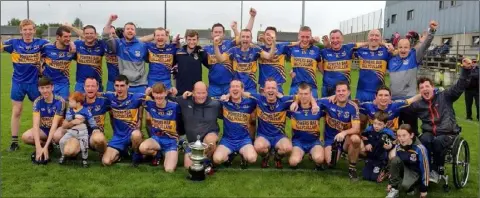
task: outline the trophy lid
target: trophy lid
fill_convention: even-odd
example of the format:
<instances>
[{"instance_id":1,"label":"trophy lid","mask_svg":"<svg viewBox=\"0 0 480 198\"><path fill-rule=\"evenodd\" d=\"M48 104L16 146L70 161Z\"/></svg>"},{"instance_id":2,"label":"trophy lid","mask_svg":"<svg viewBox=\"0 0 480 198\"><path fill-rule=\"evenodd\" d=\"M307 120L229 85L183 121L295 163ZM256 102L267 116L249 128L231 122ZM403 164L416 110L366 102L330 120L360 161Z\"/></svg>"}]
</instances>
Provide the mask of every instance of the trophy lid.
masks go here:
<instances>
[{"instance_id":1,"label":"trophy lid","mask_svg":"<svg viewBox=\"0 0 480 198\"><path fill-rule=\"evenodd\" d=\"M197 139L193 145L194 147L199 148L203 147L203 145L201 141L200 140L200 135L197 135Z\"/></svg>"}]
</instances>

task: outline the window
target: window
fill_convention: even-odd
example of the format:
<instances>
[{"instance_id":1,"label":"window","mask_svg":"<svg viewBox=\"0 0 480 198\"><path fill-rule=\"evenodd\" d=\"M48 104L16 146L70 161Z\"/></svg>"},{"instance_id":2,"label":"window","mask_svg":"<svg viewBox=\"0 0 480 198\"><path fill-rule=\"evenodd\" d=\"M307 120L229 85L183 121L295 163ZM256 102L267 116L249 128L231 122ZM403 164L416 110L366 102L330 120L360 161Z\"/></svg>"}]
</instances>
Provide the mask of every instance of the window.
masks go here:
<instances>
[{"instance_id":1,"label":"window","mask_svg":"<svg viewBox=\"0 0 480 198\"><path fill-rule=\"evenodd\" d=\"M396 23L396 16L398 15L394 14L393 14L391 18L391 23L394 24Z\"/></svg>"},{"instance_id":2,"label":"window","mask_svg":"<svg viewBox=\"0 0 480 198\"><path fill-rule=\"evenodd\" d=\"M451 6L453 7L457 5L457 1L451 1Z\"/></svg>"},{"instance_id":3,"label":"window","mask_svg":"<svg viewBox=\"0 0 480 198\"><path fill-rule=\"evenodd\" d=\"M480 44L480 36L473 36L472 39L472 46L479 46Z\"/></svg>"},{"instance_id":4,"label":"window","mask_svg":"<svg viewBox=\"0 0 480 198\"><path fill-rule=\"evenodd\" d=\"M407 20L413 20L413 16L414 12L413 14L414 10L409 10L407 13Z\"/></svg>"},{"instance_id":5,"label":"window","mask_svg":"<svg viewBox=\"0 0 480 198\"><path fill-rule=\"evenodd\" d=\"M445 1L439 1L439 7L440 11L441 9L445 9Z\"/></svg>"}]
</instances>

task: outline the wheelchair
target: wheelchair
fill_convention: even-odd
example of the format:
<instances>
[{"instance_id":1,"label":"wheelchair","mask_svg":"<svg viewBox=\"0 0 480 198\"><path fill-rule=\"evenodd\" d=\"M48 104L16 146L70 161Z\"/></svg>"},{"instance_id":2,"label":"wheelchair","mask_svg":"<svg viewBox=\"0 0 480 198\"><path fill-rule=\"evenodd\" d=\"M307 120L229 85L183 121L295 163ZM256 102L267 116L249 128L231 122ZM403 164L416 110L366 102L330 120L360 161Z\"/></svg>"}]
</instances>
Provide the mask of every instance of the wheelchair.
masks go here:
<instances>
[{"instance_id":1,"label":"wheelchair","mask_svg":"<svg viewBox=\"0 0 480 198\"><path fill-rule=\"evenodd\" d=\"M458 189L465 187L468 181L469 174L470 160L470 153L469 146L467 142L464 138L459 135L457 135L454 140L452 144L447 149L445 157L445 164L452 164L453 181L454 185ZM447 173L440 176L440 180L442 180L446 183L443 186L444 191L449 192L448 177Z\"/></svg>"}]
</instances>

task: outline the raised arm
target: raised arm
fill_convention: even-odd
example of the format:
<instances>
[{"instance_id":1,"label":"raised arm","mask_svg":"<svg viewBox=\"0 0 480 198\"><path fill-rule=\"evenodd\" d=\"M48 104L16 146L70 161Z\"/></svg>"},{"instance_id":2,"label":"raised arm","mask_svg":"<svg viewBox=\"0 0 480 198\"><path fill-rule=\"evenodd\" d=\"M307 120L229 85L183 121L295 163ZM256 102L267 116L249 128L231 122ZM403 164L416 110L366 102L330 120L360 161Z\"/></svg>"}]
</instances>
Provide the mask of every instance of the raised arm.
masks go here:
<instances>
[{"instance_id":1,"label":"raised arm","mask_svg":"<svg viewBox=\"0 0 480 198\"><path fill-rule=\"evenodd\" d=\"M113 14L109 16L109 18L104 28L103 27L102 37L105 42L108 51L110 51L114 54L118 53L117 52L116 47L116 43L115 38L112 37L110 33L110 29L112 25L112 24L118 17L117 15Z\"/></svg>"},{"instance_id":2,"label":"raised arm","mask_svg":"<svg viewBox=\"0 0 480 198\"><path fill-rule=\"evenodd\" d=\"M71 24L67 22L63 24L65 25L63 26L65 26L70 30L76 33L80 39L84 39L84 37L83 30L75 27Z\"/></svg>"},{"instance_id":3,"label":"raised arm","mask_svg":"<svg viewBox=\"0 0 480 198\"><path fill-rule=\"evenodd\" d=\"M236 38L240 36L240 33L238 29L237 22L238 21L233 21L230 26L234 34L234 38Z\"/></svg>"},{"instance_id":4,"label":"raised arm","mask_svg":"<svg viewBox=\"0 0 480 198\"><path fill-rule=\"evenodd\" d=\"M138 40L145 43L146 42L152 42L154 39L154 35L152 34L148 35L138 38L140 39Z\"/></svg>"},{"instance_id":5,"label":"raised arm","mask_svg":"<svg viewBox=\"0 0 480 198\"><path fill-rule=\"evenodd\" d=\"M226 61L226 60L222 55L220 52L219 46L220 44L220 37L215 37L214 40L214 46L213 44L216 60L217 58L217 63L222 63Z\"/></svg>"},{"instance_id":6,"label":"raised arm","mask_svg":"<svg viewBox=\"0 0 480 198\"><path fill-rule=\"evenodd\" d=\"M276 48L276 38L274 36L268 35L267 35L266 39L272 39L272 44L270 49L269 52L266 52L262 50L260 56L261 54L261 58L269 60L273 58L275 56Z\"/></svg>"},{"instance_id":7,"label":"raised arm","mask_svg":"<svg viewBox=\"0 0 480 198\"><path fill-rule=\"evenodd\" d=\"M421 94L418 94L414 96L410 98L409 98L406 100L408 104L411 104L417 101L421 100L422 96L421 98Z\"/></svg>"},{"instance_id":8,"label":"raised arm","mask_svg":"<svg viewBox=\"0 0 480 198\"><path fill-rule=\"evenodd\" d=\"M257 11L253 8L251 8L249 14L250 14L250 18L247 24L246 29L249 29L251 31L253 28L254 23L256 14L257 14Z\"/></svg>"},{"instance_id":9,"label":"raised arm","mask_svg":"<svg viewBox=\"0 0 480 198\"><path fill-rule=\"evenodd\" d=\"M427 49L430 47L432 40L433 42L434 35L438 26L438 22L431 20L429 26L428 34L425 39L425 37L423 37L420 45L415 46L416 52L416 61L420 63L426 53Z\"/></svg>"}]
</instances>

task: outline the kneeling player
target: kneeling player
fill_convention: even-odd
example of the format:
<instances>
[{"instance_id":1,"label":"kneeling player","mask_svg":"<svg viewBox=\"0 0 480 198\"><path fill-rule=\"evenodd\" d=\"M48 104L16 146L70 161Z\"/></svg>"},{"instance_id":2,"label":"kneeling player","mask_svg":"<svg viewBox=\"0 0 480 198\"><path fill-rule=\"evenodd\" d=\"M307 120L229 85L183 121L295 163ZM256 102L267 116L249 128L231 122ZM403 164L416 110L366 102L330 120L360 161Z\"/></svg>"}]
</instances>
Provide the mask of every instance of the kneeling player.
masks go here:
<instances>
[{"instance_id":1,"label":"kneeling player","mask_svg":"<svg viewBox=\"0 0 480 198\"><path fill-rule=\"evenodd\" d=\"M296 168L297 166L302 160L305 153L309 153L317 168L315 169L320 170L324 160L324 150L319 138L320 132L319 125L319 121L322 116L321 112L312 113L312 103L311 105L312 92L310 86L303 82L299 87L298 93L300 106L296 111L289 111L288 114L291 120L293 136L292 138L293 148L291 155L289 159L289 163L292 168Z\"/></svg>"},{"instance_id":2,"label":"kneeling player","mask_svg":"<svg viewBox=\"0 0 480 198\"><path fill-rule=\"evenodd\" d=\"M382 111L377 111L375 114L375 118L372 125L367 128L362 134L363 143L364 147L361 148L361 155L367 157L367 160L365 162L365 166L362 172L364 179L372 181L382 182L386 175L385 170L388 160L387 153L392 147L392 143L395 139L395 135L393 131L387 127L387 124L389 116L388 114Z\"/></svg>"},{"instance_id":3,"label":"kneeling player","mask_svg":"<svg viewBox=\"0 0 480 198\"><path fill-rule=\"evenodd\" d=\"M128 93L129 83L127 77L123 75L120 75L116 77L114 84L115 93L108 92L102 94L106 99L110 101L111 106L113 135L103 156L102 161L103 165L108 166L119 160L120 154L126 155L130 146L134 152L132 158L134 166L141 156L138 152L138 148L142 141L143 136L139 128L141 117L139 113L145 97L145 95L140 93Z\"/></svg>"},{"instance_id":4,"label":"kneeling player","mask_svg":"<svg viewBox=\"0 0 480 198\"><path fill-rule=\"evenodd\" d=\"M214 153L213 157L214 163L219 164L227 161L230 154L239 152L242 157L242 168L246 168L246 163L255 163L257 158L257 154L252 144L252 138L254 133L256 101L250 98L244 98L242 97L244 89L243 83L239 80L231 80L228 97L224 97L222 102L223 122L224 130L222 138L219 145Z\"/></svg>"},{"instance_id":5,"label":"kneeling player","mask_svg":"<svg viewBox=\"0 0 480 198\"><path fill-rule=\"evenodd\" d=\"M65 113L65 102L62 97L53 94L54 87L52 81L46 77L39 79L38 88L41 96L36 99L33 104L33 127L22 134L22 139L26 144L35 145L35 151L31 159L35 162L45 161L49 159L49 147L52 142L58 143L63 133L57 135L56 131L62 120Z\"/></svg>"},{"instance_id":6,"label":"kneeling player","mask_svg":"<svg viewBox=\"0 0 480 198\"><path fill-rule=\"evenodd\" d=\"M167 91L166 87L163 83L159 82L152 86L151 88L153 99L148 95L145 102L145 106L147 114L146 121L147 119L147 127L151 137L141 143L139 149L141 154L155 157L152 162L152 165L157 166L161 160L162 152L165 155L164 168L166 172L173 172L176 167L178 159L177 145L178 145L177 121L180 117L180 107L176 102L166 101Z\"/></svg>"}]
</instances>

